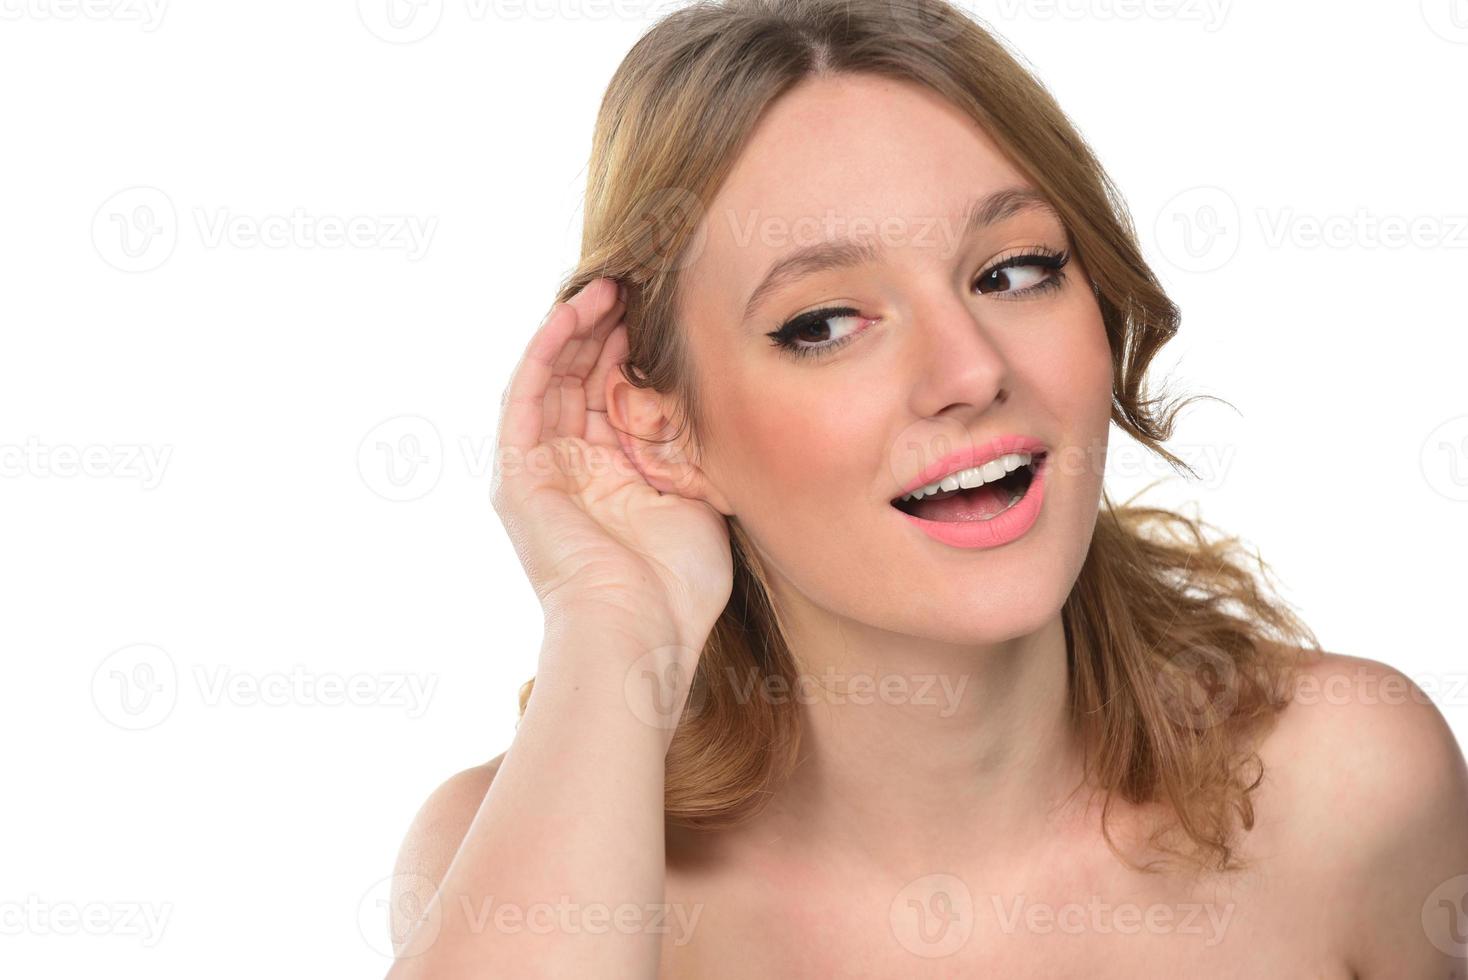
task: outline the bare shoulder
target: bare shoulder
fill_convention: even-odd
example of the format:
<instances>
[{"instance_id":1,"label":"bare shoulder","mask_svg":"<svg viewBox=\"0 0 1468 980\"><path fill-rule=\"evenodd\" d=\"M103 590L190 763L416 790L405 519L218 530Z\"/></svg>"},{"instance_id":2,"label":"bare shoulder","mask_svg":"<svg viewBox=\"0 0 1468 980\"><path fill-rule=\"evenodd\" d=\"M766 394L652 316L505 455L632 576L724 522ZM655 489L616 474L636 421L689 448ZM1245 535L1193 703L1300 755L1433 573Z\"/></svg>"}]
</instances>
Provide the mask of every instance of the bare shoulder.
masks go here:
<instances>
[{"instance_id":1,"label":"bare shoulder","mask_svg":"<svg viewBox=\"0 0 1468 980\"><path fill-rule=\"evenodd\" d=\"M1323 909L1321 917L1340 930L1347 957L1358 976L1448 975L1451 967L1464 967L1463 931L1468 919L1459 909L1468 909L1468 766L1453 732L1436 704L1417 683L1389 664L1366 658L1318 651L1302 655L1291 701L1259 751L1275 800L1289 861L1312 900L1336 907ZM1434 931L1434 897L1450 899L1452 920Z\"/></svg>"},{"instance_id":2,"label":"bare shoulder","mask_svg":"<svg viewBox=\"0 0 1468 980\"><path fill-rule=\"evenodd\" d=\"M1343 806L1351 799L1371 804L1346 810L1359 826L1386 819L1399 825L1435 804L1464 803L1450 794L1465 787L1464 758L1453 733L1439 708L1417 683L1387 663L1362 657L1317 652L1307 653L1301 661L1290 704L1261 751L1266 762L1301 777L1309 776L1319 792L1313 796L1319 806Z\"/></svg>"},{"instance_id":3,"label":"bare shoulder","mask_svg":"<svg viewBox=\"0 0 1468 980\"><path fill-rule=\"evenodd\" d=\"M395 948L400 948L406 940L415 914L426 906L455 856L504 758L502 754L485 763L463 770L448 778L429 795L418 811L399 849L392 879L390 903L392 917L391 932Z\"/></svg>"}]
</instances>

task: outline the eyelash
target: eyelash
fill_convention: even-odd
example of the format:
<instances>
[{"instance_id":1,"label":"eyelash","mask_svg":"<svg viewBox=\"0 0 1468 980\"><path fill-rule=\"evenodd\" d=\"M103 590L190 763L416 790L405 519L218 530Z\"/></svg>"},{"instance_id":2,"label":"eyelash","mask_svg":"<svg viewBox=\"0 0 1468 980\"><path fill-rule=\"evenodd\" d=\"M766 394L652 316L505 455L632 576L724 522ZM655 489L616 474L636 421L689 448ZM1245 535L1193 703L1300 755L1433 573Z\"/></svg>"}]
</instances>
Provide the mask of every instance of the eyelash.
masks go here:
<instances>
[{"instance_id":1,"label":"eyelash","mask_svg":"<svg viewBox=\"0 0 1468 980\"><path fill-rule=\"evenodd\" d=\"M1042 281L1017 291L993 294L1005 299L1034 296L1054 291L1062 286L1066 276L1064 269L1070 258L1069 250L1057 251L1046 246L1036 246L1023 253L1003 259L986 269L974 280L976 284L1005 269L1032 266L1048 270L1051 274ZM821 346L801 346L793 342L794 336L804 329L830 318L860 316L860 311L849 307L827 307L798 315L768 334L774 346L788 351L794 356L801 358L822 356L841 347L859 335L855 334Z\"/></svg>"}]
</instances>

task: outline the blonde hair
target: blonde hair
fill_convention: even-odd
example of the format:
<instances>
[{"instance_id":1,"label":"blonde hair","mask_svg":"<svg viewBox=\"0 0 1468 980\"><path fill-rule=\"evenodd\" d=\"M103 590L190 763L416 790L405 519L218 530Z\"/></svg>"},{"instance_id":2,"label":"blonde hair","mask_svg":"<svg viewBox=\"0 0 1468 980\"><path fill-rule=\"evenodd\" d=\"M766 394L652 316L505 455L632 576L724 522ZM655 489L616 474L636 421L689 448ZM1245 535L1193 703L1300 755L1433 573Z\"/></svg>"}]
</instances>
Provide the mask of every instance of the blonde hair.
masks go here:
<instances>
[{"instance_id":1,"label":"blonde hair","mask_svg":"<svg viewBox=\"0 0 1468 980\"><path fill-rule=\"evenodd\" d=\"M1089 147L1042 85L988 30L944 0L699 0L664 17L638 40L616 70L600 107L589 165L581 259L557 293L564 302L595 277L610 276L628 287L626 375L634 385L676 395L682 424L700 432L700 406L677 313L681 275L701 219L765 107L805 78L834 73L866 73L923 84L972 116L1058 212L1091 278L1113 355L1113 422L1176 469L1197 475L1165 446L1181 404L1147 396L1148 363L1177 330L1180 315L1144 261L1125 204ZM1221 538L1204 522L1168 510L1114 503L1104 491L1090 549L1062 612L1068 651L1070 712L1085 747L1085 779L1106 797L1101 821L1108 845L1124 860L1106 826L1115 794L1134 804L1162 803L1175 818L1149 841L1201 868L1237 870L1235 824L1254 826L1250 795L1263 777L1255 741L1283 705L1299 649L1319 645L1284 602L1263 592L1237 538ZM798 706L790 700L741 697L733 678L753 672L794 686L799 678L754 547L735 518L728 518L735 569L732 597L705 643L685 713L667 755L665 813L669 822L704 829L732 825L757 811L794 767L799 740ZM1201 677L1226 685L1224 697L1194 698ZM519 693L522 714L533 689L533 678Z\"/></svg>"}]
</instances>

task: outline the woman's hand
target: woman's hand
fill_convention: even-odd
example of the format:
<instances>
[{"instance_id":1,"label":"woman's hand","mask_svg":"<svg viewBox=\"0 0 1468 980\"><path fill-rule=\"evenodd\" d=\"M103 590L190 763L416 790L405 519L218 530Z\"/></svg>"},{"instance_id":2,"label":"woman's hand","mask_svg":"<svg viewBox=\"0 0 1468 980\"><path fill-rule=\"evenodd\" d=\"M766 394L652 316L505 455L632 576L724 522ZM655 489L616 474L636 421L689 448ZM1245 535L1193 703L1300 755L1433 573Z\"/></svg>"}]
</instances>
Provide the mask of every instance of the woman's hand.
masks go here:
<instances>
[{"instance_id":1,"label":"woman's hand","mask_svg":"<svg viewBox=\"0 0 1468 980\"><path fill-rule=\"evenodd\" d=\"M458 977L589 976L656 977L663 938L660 930L486 929L462 910L486 909L504 895L522 902L567 895L580 905L618 901L618 907L653 908L665 896L665 761L701 647L733 587L731 552L724 516L700 498L658 493L629 461L607 419L605 392L626 351L624 305L612 280L597 279L551 312L529 342L504 395L495 462L492 500L548 617L532 694L490 785L452 786L437 791L416 823L435 836L452 826L455 836L405 840L396 878L410 883L425 910L394 961L389 980Z\"/></svg>"},{"instance_id":2,"label":"woman's hand","mask_svg":"<svg viewBox=\"0 0 1468 980\"><path fill-rule=\"evenodd\" d=\"M613 279L594 279L567 302L556 303L529 343L504 393L491 498L549 619L593 620L599 624L628 628L651 643L701 646L728 600L732 587L731 549L725 517L704 500L659 491L649 484L623 451L606 415L607 372L619 370L627 350L624 301Z\"/></svg>"}]
</instances>

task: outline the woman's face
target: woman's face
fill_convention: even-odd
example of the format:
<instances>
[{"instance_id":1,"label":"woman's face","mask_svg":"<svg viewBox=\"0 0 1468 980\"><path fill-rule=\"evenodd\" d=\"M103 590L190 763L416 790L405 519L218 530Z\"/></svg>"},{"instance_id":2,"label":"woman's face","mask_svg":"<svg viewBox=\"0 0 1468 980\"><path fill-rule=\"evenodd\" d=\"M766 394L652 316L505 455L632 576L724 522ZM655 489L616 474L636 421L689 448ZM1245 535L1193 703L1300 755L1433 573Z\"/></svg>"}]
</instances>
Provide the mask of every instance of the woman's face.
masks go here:
<instances>
[{"instance_id":1,"label":"woman's face","mask_svg":"<svg viewBox=\"0 0 1468 980\"><path fill-rule=\"evenodd\" d=\"M1111 401L1111 358L1099 309L1085 271L1074 257L1057 272L1033 259L987 275L996 263L1020 255L1067 253L1071 244L1057 215L1034 203L999 209L984 226L965 232L971 202L1030 186L969 117L924 87L867 75L808 80L771 106L709 210L701 248L685 269L680 326L687 331L703 409L699 463L704 477L754 541L778 592L879 629L959 643L993 642L1036 630L1057 613L1080 570L1097 516ZM1047 447L1039 514L1020 536L982 547L960 547L926 534L892 502L947 454L1011 435L1032 437ZM842 261L800 265L757 290L773 266L805 247L844 238L872 243L875 253L840 252ZM777 347L769 335L798 315L828 307L852 309L810 321L785 337L800 350ZM984 512L1013 497L992 493Z\"/></svg>"}]
</instances>

